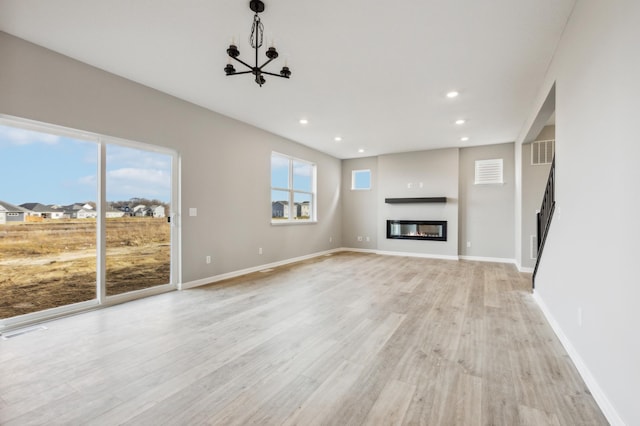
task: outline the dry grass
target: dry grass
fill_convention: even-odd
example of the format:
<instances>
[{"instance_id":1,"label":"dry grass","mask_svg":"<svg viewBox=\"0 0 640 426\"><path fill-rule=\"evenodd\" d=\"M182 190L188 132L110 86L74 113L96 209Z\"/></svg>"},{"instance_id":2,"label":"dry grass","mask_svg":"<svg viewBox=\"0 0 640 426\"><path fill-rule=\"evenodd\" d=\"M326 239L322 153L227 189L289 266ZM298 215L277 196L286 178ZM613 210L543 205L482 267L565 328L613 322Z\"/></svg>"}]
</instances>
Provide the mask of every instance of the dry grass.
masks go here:
<instances>
[{"instance_id":1,"label":"dry grass","mask_svg":"<svg viewBox=\"0 0 640 426\"><path fill-rule=\"evenodd\" d=\"M0 225L0 319L93 299L96 297L96 222L92 220L51 220L37 223ZM107 220L107 294L111 295L168 283L170 267L170 227L166 219L142 218L120 218Z\"/></svg>"}]
</instances>

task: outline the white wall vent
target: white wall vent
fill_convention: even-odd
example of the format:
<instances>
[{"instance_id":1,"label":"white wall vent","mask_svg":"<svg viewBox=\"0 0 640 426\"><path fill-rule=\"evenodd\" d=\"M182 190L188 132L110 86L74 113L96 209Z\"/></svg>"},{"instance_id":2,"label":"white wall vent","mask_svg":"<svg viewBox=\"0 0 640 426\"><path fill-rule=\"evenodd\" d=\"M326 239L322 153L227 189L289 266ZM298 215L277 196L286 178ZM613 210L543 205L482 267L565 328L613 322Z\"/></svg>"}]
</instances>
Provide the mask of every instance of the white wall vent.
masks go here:
<instances>
[{"instance_id":1,"label":"white wall vent","mask_svg":"<svg viewBox=\"0 0 640 426\"><path fill-rule=\"evenodd\" d=\"M535 141L531 143L531 165L540 165L551 164L553 159L555 146L555 140L541 140L539 141Z\"/></svg>"},{"instance_id":2,"label":"white wall vent","mask_svg":"<svg viewBox=\"0 0 640 426\"><path fill-rule=\"evenodd\" d=\"M503 159L490 159L488 160L479 160L475 161L475 184L503 184Z\"/></svg>"}]
</instances>

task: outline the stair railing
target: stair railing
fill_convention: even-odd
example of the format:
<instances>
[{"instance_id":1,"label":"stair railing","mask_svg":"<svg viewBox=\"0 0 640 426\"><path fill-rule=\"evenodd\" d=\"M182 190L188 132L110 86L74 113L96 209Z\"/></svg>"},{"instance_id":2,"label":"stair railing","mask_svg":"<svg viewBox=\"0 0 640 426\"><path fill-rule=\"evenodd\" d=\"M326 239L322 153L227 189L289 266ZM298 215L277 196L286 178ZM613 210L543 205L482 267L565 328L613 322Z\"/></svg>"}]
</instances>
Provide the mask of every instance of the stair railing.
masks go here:
<instances>
[{"instance_id":1,"label":"stair railing","mask_svg":"<svg viewBox=\"0 0 640 426\"><path fill-rule=\"evenodd\" d=\"M535 279L548 233L555 208L555 155L551 165L551 166L541 206L539 211L537 214L537 256L532 278L532 285L535 289Z\"/></svg>"}]
</instances>

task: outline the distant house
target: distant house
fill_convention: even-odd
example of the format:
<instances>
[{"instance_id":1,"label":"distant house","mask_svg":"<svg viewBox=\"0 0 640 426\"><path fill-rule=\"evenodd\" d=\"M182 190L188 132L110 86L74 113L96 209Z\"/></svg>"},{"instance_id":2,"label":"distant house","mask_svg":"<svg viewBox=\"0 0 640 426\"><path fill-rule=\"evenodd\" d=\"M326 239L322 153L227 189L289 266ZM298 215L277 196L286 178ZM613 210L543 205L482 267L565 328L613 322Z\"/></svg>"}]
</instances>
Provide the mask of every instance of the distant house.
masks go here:
<instances>
[{"instance_id":1,"label":"distant house","mask_svg":"<svg viewBox=\"0 0 640 426\"><path fill-rule=\"evenodd\" d=\"M9 222L24 222L27 215L27 211L23 208L0 200L0 225L3 225Z\"/></svg>"},{"instance_id":2,"label":"distant house","mask_svg":"<svg viewBox=\"0 0 640 426\"><path fill-rule=\"evenodd\" d=\"M298 217L309 218L311 217L310 207L310 203L309 201L305 201L305 202L299 204L300 210Z\"/></svg>"},{"instance_id":3,"label":"distant house","mask_svg":"<svg viewBox=\"0 0 640 426\"><path fill-rule=\"evenodd\" d=\"M73 218L82 219L93 219L97 218L97 213L95 210L82 208L83 209L77 210L75 213L75 217Z\"/></svg>"},{"instance_id":4,"label":"distant house","mask_svg":"<svg viewBox=\"0 0 640 426\"><path fill-rule=\"evenodd\" d=\"M154 205L148 208L147 211L147 216L151 216L156 218L160 218L165 217L165 210L164 206L160 205Z\"/></svg>"},{"instance_id":5,"label":"distant house","mask_svg":"<svg viewBox=\"0 0 640 426\"><path fill-rule=\"evenodd\" d=\"M132 216L134 216L141 217L146 215L147 206L141 204L134 207L133 206L132 212Z\"/></svg>"},{"instance_id":6,"label":"distant house","mask_svg":"<svg viewBox=\"0 0 640 426\"><path fill-rule=\"evenodd\" d=\"M288 202L286 201L274 201L276 202L272 202L272 218L288 218Z\"/></svg>"},{"instance_id":7,"label":"distant house","mask_svg":"<svg viewBox=\"0 0 640 426\"><path fill-rule=\"evenodd\" d=\"M97 217L97 213L92 205L88 203L84 204L75 203L71 205L65 206L62 207L64 211L64 217L72 219L88 219Z\"/></svg>"},{"instance_id":8,"label":"distant house","mask_svg":"<svg viewBox=\"0 0 640 426\"><path fill-rule=\"evenodd\" d=\"M112 204L108 204L106 209L105 216L107 218L119 218L129 214L119 209L114 208Z\"/></svg>"},{"instance_id":9,"label":"distant house","mask_svg":"<svg viewBox=\"0 0 640 426\"><path fill-rule=\"evenodd\" d=\"M40 217L46 219L61 219L65 217L65 210L59 206L51 205L44 205L40 203L24 203L19 206L27 210L29 216L33 216Z\"/></svg>"}]
</instances>

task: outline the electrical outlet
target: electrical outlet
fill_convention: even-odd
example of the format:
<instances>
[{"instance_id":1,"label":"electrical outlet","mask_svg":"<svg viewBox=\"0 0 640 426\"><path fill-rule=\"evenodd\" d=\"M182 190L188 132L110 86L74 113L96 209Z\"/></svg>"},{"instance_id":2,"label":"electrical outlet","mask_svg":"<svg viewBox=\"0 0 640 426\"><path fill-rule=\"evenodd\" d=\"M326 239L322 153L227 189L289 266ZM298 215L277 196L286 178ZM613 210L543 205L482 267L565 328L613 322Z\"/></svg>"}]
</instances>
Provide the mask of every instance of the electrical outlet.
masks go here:
<instances>
[{"instance_id":1,"label":"electrical outlet","mask_svg":"<svg viewBox=\"0 0 640 426\"><path fill-rule=\"evenodd\" d=\"M362 236L358 236L357 239L357 241L361 242L363 241L363 237Z\"/></svg>"},{"instance_id":2,"label":"electrical outlet","mask_svg":"<svg viewBox=\"0 0 640 426\"><path fill-rule=\"evenodd\" d=\"M263 250L262 247L259 247L258 250L258 254L261 255L263 254Z\"/></svg>"},{"instance_id":3,"label":"electrical outlet","mask_svg":"<svg viewBox=\"0 0 640 426\"><path fill-rule=\"evenodd\" d=\"M329 239L330 244L333 240L331 235L329 238Z\"/></svg>"},{"instance_id":4,"label":"electrical outlet","mask_svg":"<svg viewBox=\"0 0 640 426\"><path fill-rule=\"evenodd\" d=\"M197 208L189 208L189 216L193 217L197 216Z\"/></svg>"},{"instance_id":5,"label":"electrical outlet","mask_svg":"<svg viewBox=\"0 0 640 426\"><path fill-rule=\"evenodd\" d=\"M466 246L468 248L472 247L471 246L471 242L469 241L467 241Z\"/></svg>"},{"instance_id":6,"label":"electrical outlet","mask_svg":"<svg viewBox=\"0 0 640 426\"><path fill-rule=\"evenodd\" d=\"M370 242L370 237L368 236L365 237L366 242Z\"/></svg>"},{"instance_id":7,"label":"electrical outlet","mask_svg":"<svg viewBox=\"0 0 640 426\"><path fill-rule=\"evenodd\" d=\"M211 263L211 256L206 256L206 263L209 264Z\"/></svg>"}]
</instances>

